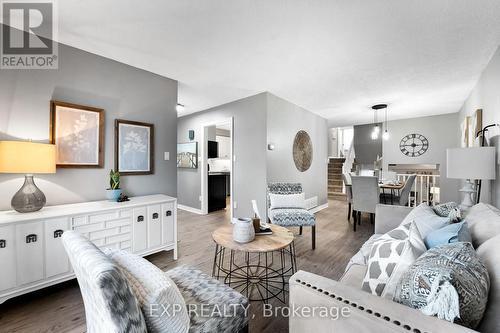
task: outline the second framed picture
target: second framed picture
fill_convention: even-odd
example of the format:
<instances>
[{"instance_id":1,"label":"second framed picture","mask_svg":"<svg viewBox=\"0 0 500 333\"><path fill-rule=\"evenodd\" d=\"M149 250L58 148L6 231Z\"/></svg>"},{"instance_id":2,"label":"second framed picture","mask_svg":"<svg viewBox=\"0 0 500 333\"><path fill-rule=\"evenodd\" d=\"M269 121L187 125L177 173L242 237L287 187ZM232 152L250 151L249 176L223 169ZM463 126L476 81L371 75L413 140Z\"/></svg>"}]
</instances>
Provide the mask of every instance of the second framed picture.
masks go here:
<instances>
[{"instance_id":1,"label":"second framed picture","mask_svg":"<svg viewBox=\"0 0 500 333\"><path fill-rule=\"evenodd\" d=\"M154 125L140 122L117 119L115 121L115 170L122 175L145 175L154 173Z\"/></svg>"}]
</instances>

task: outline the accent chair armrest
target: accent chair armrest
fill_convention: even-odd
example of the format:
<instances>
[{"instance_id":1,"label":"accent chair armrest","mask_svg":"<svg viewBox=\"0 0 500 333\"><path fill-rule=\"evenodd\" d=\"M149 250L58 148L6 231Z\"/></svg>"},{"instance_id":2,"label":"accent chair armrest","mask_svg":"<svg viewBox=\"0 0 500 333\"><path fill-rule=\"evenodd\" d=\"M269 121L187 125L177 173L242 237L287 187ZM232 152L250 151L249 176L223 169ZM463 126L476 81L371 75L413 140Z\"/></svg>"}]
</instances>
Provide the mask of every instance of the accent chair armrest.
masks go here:
<instances>
[{"instance_id":1,"label":"accent chair armrest","mask_svg":"<svg viewBox=\"0 0 500 333\"><path fill-rule=\"evenodd\" d=\"M476 332L467 328L433 317L424 315L419 311L384 298L372 295L359 289L353 288L336 281L304 271L299 271L290 278L290 304L289 333L348 332L362 333L367 332L409 332L422 333L426 332L469 333Z\"/></svg>"},{"instance_id":2,"label":"accent chair armrest","mask_svg":"<svg viewBox=\"0 0 500 333\"><path fill-rule=\"evenodd\" d=\"M406 206L391 205L379 204L376 206L375 221L375 234L383 234L399 226L403 220L410 212L414 208Z\"/></svg>"}]
</instances>

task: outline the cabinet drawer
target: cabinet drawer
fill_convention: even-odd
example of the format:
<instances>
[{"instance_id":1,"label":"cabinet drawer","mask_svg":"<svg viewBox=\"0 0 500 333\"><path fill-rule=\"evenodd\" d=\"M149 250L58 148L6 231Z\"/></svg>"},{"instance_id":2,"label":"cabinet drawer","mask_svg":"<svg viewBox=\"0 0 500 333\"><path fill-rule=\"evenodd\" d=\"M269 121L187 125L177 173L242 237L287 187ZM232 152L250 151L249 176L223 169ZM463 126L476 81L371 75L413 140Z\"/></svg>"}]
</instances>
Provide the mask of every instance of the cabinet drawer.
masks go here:
<instances>
[{"instance_id":1,"label":"cabinet drawer","mask_svg":"<svg viewBox=\"0 0 500 333\"><path fill-rule=\"evenodd\" d=\"M87 216L76 216L78 217L73 217L73 227L84 225L88 223L88 221Z\"/></svg>"},{"instance_id":2,"label":"cabinet drawer","mask_svg":"<svg viewBox=\"0 0 500 333\"><path fill-rule=\"evenodd\" d=\"M118 219L119 217L118 211L110 211L112 212L108 212L92 215L89 216L89 223L94 223L106 221L111 220Z\"/></svg>"},{"instance_id":3,"label":"cabinet drawer","mask_svg":"<svg viewBox=\"0 0 500 333\"><path fill-rule=\"evenodd\" d=\"M69 219L65 218L56 219L48 220L44 222L45 232L45 277L50 277L69 272L70 268L69 261L65 250L61 240L62 233L69 229Z\"/></svg>"},{"instance_id":4,"label":"cabinet drawer","mask_svg":"<svg viewBox=\"0 0 500 333\"><path fill-rule=\"evenodd\" d=\"M44 275L43 238L44 234L42 221L16 225L16 239L18 284L21 285L26 284L43 279Z\"/></svg>"},{"instance_id":5,"label":"cabinet drawer","mask_svg":"<svg viewBox=\"0 0 500 333\"><path fill-rule=\"evenodd\" d=\"M166 203L162 205L162 243L168 245L173 244L175 239L174 234L175 230L174 229L174 217L175 213L174 208L174 203Z\"/></svg>"},{"instance_id":6,"label":"cabinet drawer","mask_svg":"<svg viewBox=\"0 0 500 333\"><path fill-rule=\"evenodd\" d=\"M124 218L131 217L133 213L132 210L133 209L122 209L124 210L120 210L119 215L120 218Z\"/></svg>"},{"instance_id":7,"label":"cabinet drawer","mask_svg":"<svg viewBox=\"0 0 500 333\"><path fill-rule=\"evenodd\" d=\"M133 252L138 252L147 249L147 225L148 221L147 211L146 207L139 207L133 209L133 218L132 222L133 230Z\"/></svg>"},{"instance_id":8,"label":"cabinet drawer","mask_svg":"<svg viewBox=\"0 0 500 333\"><path fill-rule=\"evenodd\" d=\"M95 223L86 225L78 226L74 227L73 229L78 232L85 235L91 232L99 231L105 229L105 225L104 222L98 222L100 223Z\"/></svg>"},{"instance_id":9,"label":"cabinet drawer","mask_svg":"<svg viewBox=\"0 0 500 333\"><path fill-rule=\"evenodd\" d=\"M0 291L6 290L12 288L16 286L16 261L15 238L15 226L6 226L4 227L0 227L0 262L2 266L0 270Z\"/></svg>"},{"instance_id":10,"label":"cabinet drawer","mask_svg":"<svg viewBox=\"0 0 500 333\"><path fill-rule=\"evenodd\" d=\"M148 215L148 245L150 248L160 246L162 243L162 226L161 209L161 205L152 205L147 207Z\"/></svg>"}]
</instances>

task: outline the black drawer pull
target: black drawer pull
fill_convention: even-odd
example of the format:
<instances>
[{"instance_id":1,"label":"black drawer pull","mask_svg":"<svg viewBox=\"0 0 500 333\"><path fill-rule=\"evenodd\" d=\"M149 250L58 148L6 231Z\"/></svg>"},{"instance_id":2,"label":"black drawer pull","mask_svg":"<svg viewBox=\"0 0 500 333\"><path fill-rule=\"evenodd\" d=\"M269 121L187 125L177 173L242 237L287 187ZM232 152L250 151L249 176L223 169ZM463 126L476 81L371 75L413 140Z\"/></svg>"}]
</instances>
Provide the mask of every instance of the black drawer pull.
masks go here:
<instances>
[{"instance_id":1,"label":"black drawer pull","mask_svg":"<svg viewBox=\"0 0 500 333\"><path fill-rule=\"evenodd\" d=\"M167 210L169 211L166 211L166 216L171 216L172 215L172 211L171 210Z\"/></svg>"},{"instance_id":2,"label":"black drawer pull","mask_svg":"<svg viewBox=\"0 0 500 333\"><path fill-rule=\"evenodd\" d=\"M26 236L26 243L32 243L37 242L37 235L35 234L31 234Z\"/></svg>"},{"instance_id":3,"label":"black drawer pull","mask_svg":"<svg viewBox=\"0 0 500 333\"><path fill-rule=\"evenodd\" d=\"M60 230L55 230L54 233L54 238L58 238L62 236L63 232L63 230L58 229Z\"/></svg>"},{"instance_id":4,"label":"black drawer pull","mask_svg":"<svg viewBox=\"0 0 500 333\"><path fill-rule=\"evenodd\" d=\"M140 215L137 217L137 222L143 222L144 220L144 216Z\"/></svg>"},{"instance_id":5,"label":"black drawer pull","mask_svg":"<svg viewBox=\"0 0 500 333\"><path fill-rule=\"evenodd\" d=\"M154 219L158 219L159 215L158 213L153 213L152 218Z\"/></svg>"},{"instance_id":6,"label":"black drawer pull","mask_svg":"<svg viewBox=\"0 0 500 333\"><path fill-rule=\"evenodd\" d=\"M6 246L6 240L2 239L1 241L0 239L0 248L5 248Z\"/></svg>"}]
</instances>

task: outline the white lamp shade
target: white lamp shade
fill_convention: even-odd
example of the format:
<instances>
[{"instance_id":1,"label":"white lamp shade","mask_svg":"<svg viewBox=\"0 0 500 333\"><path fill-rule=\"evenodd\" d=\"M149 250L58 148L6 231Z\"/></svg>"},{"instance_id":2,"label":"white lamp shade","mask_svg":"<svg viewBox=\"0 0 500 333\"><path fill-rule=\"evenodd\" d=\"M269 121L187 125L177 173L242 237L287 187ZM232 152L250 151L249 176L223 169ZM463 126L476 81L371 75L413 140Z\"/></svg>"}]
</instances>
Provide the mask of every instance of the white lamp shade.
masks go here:
<instances>
[{"instance_id":1,"label":"white lamp shade","mask_svg":"<svg viewBox=\"0 0 500 333\"><path fill-rule=\"evenodd\" d=\"M496 147L476 147L472 148L457 148L447 149L447 178L480 180L495 179L496 177L496 162L495 155Z\"/></svg>"}]
</instances>

